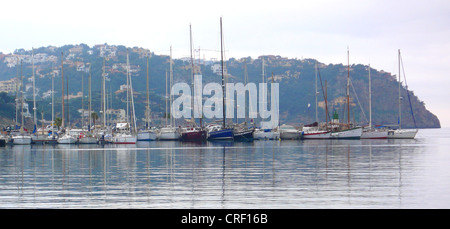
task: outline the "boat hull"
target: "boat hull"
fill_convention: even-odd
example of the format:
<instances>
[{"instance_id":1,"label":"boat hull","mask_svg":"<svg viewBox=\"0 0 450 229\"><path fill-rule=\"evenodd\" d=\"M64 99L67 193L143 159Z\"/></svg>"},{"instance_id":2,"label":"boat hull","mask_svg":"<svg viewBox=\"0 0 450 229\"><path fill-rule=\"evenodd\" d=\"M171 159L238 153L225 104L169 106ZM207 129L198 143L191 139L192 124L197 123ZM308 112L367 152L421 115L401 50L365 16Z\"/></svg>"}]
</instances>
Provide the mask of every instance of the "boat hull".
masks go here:
<instances>
[{"instance_id":1,"label":"boat hull","mask_svg":"<svg viewBox=\"0 0 450 229\"><path fill-rule=\"evenodd\" d=\"M175 140L179 140L180 138L180 134L177 132L167 132L163 133L160 133L158 137L158 140L165 141Z\"/></svg>"},{"instance_id":2,"label":"boat hull","mask_svg":"<svg viewBox=\"0 0 450 229\"><path fill-rule=\"evenodd\" d=\"M13 139L13 144L16 145L27 145L31 144L32 140L31 136L15 136L11 139Z\"/></svg>"},{"instance_id":3,"label":"boat hull","mask_svg":"<svg viewBox=\"0 0 450 229\"><path fill-rule=\"evenodd\" d=\"M88 136L89 137L83 137L79 139L79 143L82 144L97 144L98 141L97 138Z\"/></svg>"},{"instance_id":4,"label":"boat hull","mask_svg":"<svg viewBox=\"0 0 450 229\"><path fill-rule=\"evenodd\" d=\"M272 130L273 131L264 132L266 131L255 131L253 135L255 140L278 140L280 137L280 133Z\"/></svg>"},{"instance_id":5,"label":"boat hull","mask_svg":"<svg viewBox=\"0 0 450 229\"><path fill-rule=\"evenodd\" d=\"M308 132L304 132L302 136L303 139L327 139L331 138L331 132L323 131L312 131Z\"/></svg>"},{"instance_id":6,"label":"boat hull","mask_svg":"<svg viewBox=\"0 0 450 229\"><path fill-rule=\"evenodd\" d=\"M213 131L209 132L208 135L208 140L233 140L233 137L234 133L233 129L221 129L223 130Z\"/></svg>"},{"instance_id":7,"label":"boat hull","mask_svg":"<svg viewBox=\"0 0 450 229\"><path fill-rule=\"evenodd\" d=\"M57 142L59 143L57 144L75 144L77 142L76 138L72 137L61 137L63 138L58 138Z\"/></svg>"},{"instance_id":8,"label":"boat hull","mask_svg":"<svg viewBox=\"0 0 450 229\"><path fill-rule=\"evenodd\" d=\"M207 138L207 132L203 130L198 130L200 131L191 131L182 133L181 137L182 141L205 141Z\"/></svg>"},{"instance_id":9,"label":"boat hull","mask_svg":"<svg viewBox=\"0 0 450 229\"><path fill-rule=\"evenodd\" d=\"M245 130L247 131L242 131L236 132L234 133L233 138L235 141L242 141L246 142L253 141L254 139L253 134L254 130Z\"/></svg>"},{"instance_id":10,"label":"boat hull","mask_svg":"<svg viewBox=\"0 0 450 229\"><path fill-rule=\"evenodd\" d=\"M346 130L334 132L331 133L331 138L334 139L360 139L362 134L362 130L364 130L360 127L358 128L354 128Z\"/></svg>"},{"instance_id":11,"label":"boat hull","mask_svg":"<svg viewBox=\"0 0 450 229\"><path fill-rule=\"evenodd\" d=\"M139 132L137 136L137 141L153 141L157 139L157 133L156 133L152 131L141 131L143 132Z\"/></svg>"},{"instance_id":12,"label":"boat hull","mask_svg":"<svg viewBox=\"0 0 450 229\"><path fill-rule=\"evenodd\" d=\"M418 129L402 129L400 130L394 130L388 131L388 137L386 138L393 139L414 139L418 131Z\"/></svg>"},{"instance_id":13,"label":"boat hull","mask_svg":"<svg viewBox=\"0 0 450 229\"><path fill-rule=\"evenodd\" d=\"M387 139L388 135L388 131L374 131L368 130L370 131L363 131L362 136L361 134L361 139Z\"/></svg>"},{"instance_id":14,"label":"boat hull","mask_svg":"<svg viewBox=\"0 0 450 229\"><path fill-rule=\"evenodd\" d=\"M137 138L136 136L128 135L121 135L113 137L113 143L116 144L136 144Z\"/></svg>"},{"instance_id":15,"label":"boat hull","mask_svg":"<svg viewBox=\"0 0 450 229\"><path fill-rule=\"evenodd\" d=\"M2 138L0 138L0 147L2 147L6 146L6 144L7 140Z\"/></svg>"},{"instance_id":16,"label":"boat hull","mask_svg":"<svg viewBox=\"0 0 450 229\"><path fill-rule=\"evenodd\" d=\"M281 131L280 134L280 138L283 140L293 140L300 139L301 137L301 132L297 131Z\"/></svg>"}]
</instances>

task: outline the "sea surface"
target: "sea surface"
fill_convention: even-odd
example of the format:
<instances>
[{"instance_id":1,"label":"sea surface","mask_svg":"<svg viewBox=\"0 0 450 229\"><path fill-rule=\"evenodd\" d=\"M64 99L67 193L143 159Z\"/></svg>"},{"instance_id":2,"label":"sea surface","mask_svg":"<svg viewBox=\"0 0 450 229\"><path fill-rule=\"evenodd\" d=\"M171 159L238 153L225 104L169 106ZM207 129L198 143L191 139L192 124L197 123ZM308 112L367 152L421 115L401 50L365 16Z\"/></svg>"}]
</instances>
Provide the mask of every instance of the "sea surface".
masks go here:
<instances>
[{"instance_id":1,"label":"sea surface","mask_svg":"<svg viewBox=\"0 0 450 229\"><path fill-rule=\"evenodd\" d=\"M252 143L220 142L209 142L202 144L175 142L139 142L135 145L37 145L0 147L0 208L53 208L57 209L102 208L200 209L216 208L235 209L281 209L333 209L337 208L368 209L399 209L420 208L431 209L450 208L450 128L436 129L421 129L414 140L322 140L256 141Z\"/></svg>"}]
</instances>

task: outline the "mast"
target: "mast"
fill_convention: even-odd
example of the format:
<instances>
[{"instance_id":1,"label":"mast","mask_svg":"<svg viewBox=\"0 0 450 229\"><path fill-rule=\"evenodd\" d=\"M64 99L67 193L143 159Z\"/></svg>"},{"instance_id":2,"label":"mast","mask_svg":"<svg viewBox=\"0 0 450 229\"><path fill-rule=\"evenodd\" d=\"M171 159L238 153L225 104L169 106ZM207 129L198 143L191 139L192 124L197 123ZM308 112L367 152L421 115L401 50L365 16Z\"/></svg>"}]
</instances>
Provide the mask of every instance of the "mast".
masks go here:
<instances>
[{"instance_id":1,"label":"mast","mask_svg":"<svg viewBox=\"0 0 450 229\"><path fill-rule=\"evenodd\" d=\"M129 52L127 48L127 70L126 81L127 91L126 95L127 99L126 102L127 100L126 107L126 122L129 123L129 83L128 79L129 73Z\"/></svg>"},{"instance_id":2,"label":"mast","mask_svg":"<svg viewBox=\"0 0 450 229\"><path fill-rule=\"evenodd\" d=\"M24 88L23 85L23 62L21 59L21 94L20 98L21 104L21 124L20 133L23 134L23 127L24 123L23 114L23 100L24 102L23 93Z\"/></svg>"},{"instance_id":3,"label":"mast","mask_svg":"<svg viewBox=\"0 0 450 229\"><path fill-rule=\"evenodd\" d=\"M170 93L172 88L173 82L173 71L172 54L172 46L170 46L170 61L169 78L170 76L169 83L169 87L170 105L170 113L172 113L173 109L173 97L171 93ZM174 121L172 114L170 116L170 125L175 128Z\"/></svg>"},{"instance_id":4,"label":"mast","mask_svg":"<svg viewBox=\"0 0 450 229\"><path fill-rule=\"evenodd\" d=\"M315 63L315 114L316 122L318 122L318 95L317 86L318 88L317 81L317 63Z\"/></svg>"},{"instance_id":5,"label":"mast","mask_svg":"<svg viewBox=\"0 0 450 229\"><path fill-rule=\"evenodd\" d=\"M105 67L105 63L106 59L105 56L103 61L102 76L102 106L103 118L103 122L104 128L106 125L106 80Z\"/></svg>"},{"instance_id":6,"label":"mast","mask_svg":"<svg viewBox=\"0 0 450 229\"><path fill-rule=\"evenodd\" d=\"M399 129L401 129L401 79L400 62L401 55L400 53L400 49L398 49L398 62L399 73L398 71L399 76L398 81L399 81L398 88L398 104L399 114L398 121Z\"/></svg>"},{"instance_id":7,"label":"mast","mask_svg":"<svg viewBox=\"0 0 450 229\"><path fill-rule=\"evenodd\" d=\"M61 52L61 69L62 85L62 117L61 128L64 128L65 124L64 120L65 118L65 106L64 102L65 104L64 91L64 80L63 63L63 52Z\"/></svg>"},{"instance_id":8,"label":"mast","mask_svg":"<svg viewBox=\"0 0 450 229\"><path fill-rule=\"evenodd\" d=\"M81 117L82 121L82 129L81 127L82 131L84 127L84 119L85 121L84 116L85 113L84 108L84 75L82 71L82 75L81 77L82 81L81 85L82 87L82 98L81 107L82 113Z\"/></svg>"},{"instance_id":9,"label":"mast","mask_svg":"<svg viewBox=\"0 0 450 229\"><path fill-rule=\"evenodd\" d=\"M19 86L19 83L16 83L15 86L15 125L18 125L18 114L19 92L19 87L21 84ZM17 57L16 56L17 60L17 80L19 80L19 58Z\"/></svg>"},{"instance_id":10,"label":"mast","mask_svg":"<svg viewBox=\"0 0 450 229\"><path fill-rule=\"evenodd\" d=\"M222 83L223 105L222 103L223 107L223 128L225 128L225 93L224 76L224 67L223 50L223 39L222 22L222 17L220 17L220 27L221 45L221 63Z\"/></svg>"},{"instance_id":11,"label":"mast","mask_svg":"<svg viewBox=\"0 0 450 229\"><path fill-rule=\"evenodd\" d=\"M165 75L166 83L165 87L166 91L165 102L165 124L167 128L168 122L168 84L167 71L166 69Z\"/></svg>"},{"instance_id":12,"label":"mast","mask_svg":"<svg viewBox=\"0 0 450 229\"><path fill-rule=\"evenodd\" d=\"M88 115L89 127L88 125L89 129L88 127L89 132L91 132L91 127L92 129L91 124L91 65L89 65L89 70L88 87L88 91L89 89L88 95L89 95L88 112L89 113Z\"/></svg>"},{"instance_id":13,"label":"mast","mask_svg":"<svg viewBox=\"0 0 450 229\"><path fill-rule=\"evenodd\" d=\"M132 118L131 120L133 123L133 132L130 131L130 133L136 133L137 128L136 123L136 119L134 103L133 89L132 86L131 74L129 74L130 90L129 88L130 92L131 100L131 105L132 111L131 109L132 114Z\"/></svg>"},{"instance_id":14,"label":"mast","mask_svg":"<svg viewBox=\"0 0 450 229\"><path fill-rule=\"evenodd\" d=\"M69 83L68 76L66 77L67 93L67 124L69 128L70 126L70 115L69 100Z\"/></svg>"},{"instance_id":15,"label":"mast","mask_svg":"<svg viewBox=\"0 0 450 229\"><path fill-rule=\"evenodd\" d=\"M372 100L371 83L371 76L370 71L371 73L370 65L369 63L369 127L372 128Z\"/></svg>"},{"instance_id":16,"label":"mast","mask_svg":"<svg viewBox=\"0 0 450 229\"><path fill-rule=\"evenodd\" d=\"M52 138L54 135L54 79L55 75L53 71L52 80L52 89L51 93L52 99L52 120L51 124L52 128Z\"/></svg>"},{"instance_id":17,"label":"mast","mask_svg":"<svg viewBox=\"0 0 450 229\"><path fill-rule=\"evenodd\" d=\"M149 117L150 113L149 100L149 58L150 52L147 56L147 72L146 77L147 75L146 84L146 106L147 104L145 116L146 118L146 126L145 124L146 130L149 126Z\"/></svg>"},{"instance_id":18,"label":"mast","mask_svg":"<svg viewBox=\"0 0 450 229\"><path fill-rule=\"evenodd\" d=\"M191 99L191 120L193 124L194 125L195 125L194 112L193 108L194 104L194 73L195 75L194 68L193 51L192 35L192 31L191 24L190 25L190 48L191 66L191 73L192 77L191 88L191 94L192 92Z\"/></svg>"},{"instance_id":19,"label":"mast","mask_svg":"<svg viewBox=\"0 0 450 229\"><path fill-rule=\"evenodd\" d=\"M328 113L327 98L327 80L325 80L325 102L326 118L326 123L328 123Z\"/></svg>"},{"instance_id":20,"label":"mast","mask_svg":"<svg viewBox=\"0 0 450 229\"><path fill-rule=\"evenodd\" d=\"M348 124L350 124L350 100L349 96L350 94L349 90L350 86L350 78L349 74L350 70L349 55L349 48L348 50L348 69L347 86L347 116Z\"/></svg>"},{"instance_id":21,"label":"mast","mask_svg":"<svg viewBox=\"0 0 450 229\"><path fill-rule=\"evenodd\" d=\"M32 48L32 68L33 74L32 72L33 84L33 110L34 120L33 120L34 122L35 128L37 124L36 106L35 91L36 86L35 85L35 78L34 61L34 48Z\"/></svg>"},{"instance_id":22,"label":"mast","mask_svg":"<svg viewBox=\"0 0 450 229\"><path fill-rule=\"evenodd\" d=\"M245 60L244 65L244 86L247 85L248 79L247 64ZM252 111L250 111L251 107L250 105L248 106L249 110L247 115L247 113L246 111L245 117L245 121L246 125L248 123L248 119L249 115L248 114L252 113ZM245 103L244 106L246 105ZM246 108L245 110L247 110Z\"/></svg>"}]
</instances>

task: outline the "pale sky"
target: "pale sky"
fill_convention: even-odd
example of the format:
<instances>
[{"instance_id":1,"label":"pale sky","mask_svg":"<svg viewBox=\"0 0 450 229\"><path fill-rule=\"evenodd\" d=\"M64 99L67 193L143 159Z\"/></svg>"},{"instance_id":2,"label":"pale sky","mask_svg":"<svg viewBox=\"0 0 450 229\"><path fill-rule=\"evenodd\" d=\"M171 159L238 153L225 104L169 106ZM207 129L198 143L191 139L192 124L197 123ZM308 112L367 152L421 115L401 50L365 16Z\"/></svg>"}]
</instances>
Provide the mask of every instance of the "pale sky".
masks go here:
<instances>
[{"instance_id":1,"label":"pale sky","mask_svg":"<svg viewBox=\"0 0 450 229\"><path fill-rule=\"evenodd\" d=\"M347 64L347 46L350 50L350 63L359 64L370 64L372 68L398 74L397 51L401 49L409 89L413 91L440 120L443 127L450 127L450 76L450 2L434 0L385 0L361 1L351 0L342 1L330 0L298 1L291 0L263 1L236 1L195 0L185 1L111 0L107 1L91 0L64 1L50 0L31 1L27 0L11 0L0 4L0 52L11 53L16 49L23 48L27 50L51 45L58 46L83 43L92 46L97 44L124 45L130 47L136 46L150 49L157 54L167 54L172 45L174 58L189 56L189 24L192 24L194 47L203 49L201 56L219 58L220 43L219 19L223 17L226 57L240 58L249 56L256 58L261 55L277 55L290 58L314 58L326 64Z\"/></svg>"}]
</instances>

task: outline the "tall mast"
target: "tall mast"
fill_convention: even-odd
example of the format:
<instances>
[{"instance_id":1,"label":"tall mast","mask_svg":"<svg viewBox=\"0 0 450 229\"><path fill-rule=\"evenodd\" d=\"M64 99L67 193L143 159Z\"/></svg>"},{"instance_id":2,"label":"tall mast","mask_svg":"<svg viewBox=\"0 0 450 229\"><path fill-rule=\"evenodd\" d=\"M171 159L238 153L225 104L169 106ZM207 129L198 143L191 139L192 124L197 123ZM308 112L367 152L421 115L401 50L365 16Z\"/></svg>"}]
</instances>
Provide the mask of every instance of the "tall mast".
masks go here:
<instances>
[{"instance_id":1,"label":"tall mast","mask_svg":"<svg viewBox=\"0 0 450 229\"><path fill-rule=\"evenodd\" d=\"M220 27L221 45L221 65L222 81L222 85L223 103L223 128L225 128L225 92L224 75L224 67L223 50L223 40L222 23L222 17L220 17Z\"/></svg>"},{"instance_id":2,"label":"tall mast","mask_svg":"<svg viewBox=\"0 0 450 229\"><path fill-rule=\"evenodd\" d=\"M194 118L194 112L193 108L194 104L194 73L195 75L194 68L193 51L192 33L191 23L190 25L190 47L191 65L191 73L192 77L191 88L191 94L192 92L191 99L191 120L193 124L194 125L195 125Z\"/></svg>"},{"instance_id":3,"label":"tall mast","mask_svg":"<svg viewBox=\"0 0 450 229\"><path fill-rule=\"evenodd\" d=\"M173 71L172 54L172 46L170 46L170 61L169 78L170 76L169 83L169 87L170 105L170 114L171 112L170 119L170 124L173 128L175 126L174 123L173 114L172 116L173 110L173 97L171 93L171 91L173 83Z\"/></svg>"},{"instance_id":4,"label":"tall mast","mask_svg":"<svg viewBox=\"0 0 450 229\"><path fill-rule=\"evenodd\" d=\"M347 52L348 56L348 69L347 86L347 110L348 124L350 124L350 115L349 110L350 112L349 94L350 94L349 91L350 80L349 73L350 69L349 58L349 48Z\"/></svg>"},{"instance_id":5,"label":"tall mast","mask_svg":"<svg viewBox=\"0 0 450 229\"><path fill-rule=\"evenodd\" d=\"M55 75L53 71L52 80L52 89L51 93L52 99L52 120L51 124L52 128L52 138L54 135L54 79Z\"/></svg>"},{"instance_id":6,"label":"tall mast","mask_svg":"<svg viewBox=\"0 0 450 229\"><path fill-rule=\"evenodd\" d=\"M400 53L400 49L398 49L398 63L399 73L398 71L399 76L398 81L399 81L398 86L398 103L399 115L398 119L399 129L401 129L401 79L400 62L401 55Z\"/></svg>"},{"instance_id":7,"label":"tall mast","mask_svg":"<svg viewBox=\"0 0 450 229\"><path fill-rule=\"evenodd\" d=\"M67 91L66 95L67 93L67 124L69 128L70 126L70 114L69 99L69 82L68 82L69 80L67 75L66 79Z\"/></svg>"},{"instance_id":8,"label":"tall mast","mask_svg":"<svg viewBox=\"0 0 450 229\"><path fill-rule=\"evenodd\" d=\"M88 115L89 127L89 131L91 131L91 102L91 63L89 66L89 73L88 84L88 88L89 92L88 93L89 97L88 110Z\"/></svg>"},{"instance_id":9,"label":"tall mast","mask_svg":"<svg viewBox=\"0 0 450 229\"><path fill-rule=\"evenodd\" d=\"M370 63L369 65L369 128L372 128L372 100L371 83L371 73L370 75L371 70L370 67Z\"/></svg>"},{"instance_id":10,"label":"tall mast","mask_svg":"<svg viewBox=\"0 0 450 229\"><path fill-rule=\"evenodd\" d=\"M129 123L129 81L128 79L130 67L129 66L129 53L127 48L127 67L126 84L127 88L126 92L127 96L126 111L126 122Z\"/></svg>"},{"instance_id":11,"label":"tall mast","mask_svg":"<svg viewBox=\"0 0 450 229\"><path fill-rule=\"evenodd\" d=\"M317 86L318 88L317 81L317 62L315 65L315 108L316 122L318 122L318 95Z\"/></svg>"},{"instance_id":12,"label":"tall mast","mask_svg":"<svg viewBox=\"0 0 450 229\"><path fill-rule=\"evenodd\" d=\"M23 131L23 127L24 123L23 114L23 102L24 100L23 95L24 91L23 80L23 62L21 59L21 94L20 98L21 104L21 126L20 131L22 135Z\"/></svg>"},{"instance_id":13,"label":"tall mast","mask_svg":"<svg viewBox=\"0 0 450 229\"><path fill-rule=\"evenodd\" d=\"M15 125L18 125L18 114L19 92L19 86L21 86L21 83L16 83L15 86ZM17 60L17 80L19 80L19 58L17 57L16 56Z\"/></svg>"},{"instance_id":14,"label":"tall mast","mask_svg":"<svg viewBox=\"0 0 450 229\"><path fill-rule=\"evenodd\" d=\"M146 130L149 126L149 117L150 113L149 100L149 58L150 52L147 56L147 70L146 88L146 106L147 104L145 116L146 118Z\"/></svg>"},{"instance_id":15,"label":"tall mast","mask_svg":"<svg viewBox=\"0 0 450 229\"><path fill-rule=\"evenodd\" d=\"M102 103L103 121L103 125L106 126L106 80L105 67L105 63L106 59L105 56L103 61L102 76Z\"/></svg>"},{"instance_id":16,"label":"tall mast","mask_svg":"<svg viewBox=\"0 0 450 229\"><path fill-rule=\"evenodd\" d=\"M35 90L36 86L35 85L35 78L34 61L34 48L32 48L32 68L33 74L32 72L33 82L33 107L34 123L35 127L37 125L36 108Z\"/></svg>"},{"instance_id":17,"label":"tall mast","mask_svg":"<svg viewBox=\"0 0 450 229\"><path fill-rule=\"evenodd\" d=\"M84 106L84 74L82 71L82 77L81 75L82 83L81 81L82 91L82 98L81 107L82 113L81 117L82 121L82 131L84 127L84 119L85 121L84 117L85 113Z\"/></svg>"},{"instance_id":18,"label":"tall mast","mask_svg":"<svg viewBox=\"0 0 450 229\"><path fill-rule=\"evenodd\" d=\"M62 118L61 127L64 128L65 124L64 120L65 118L65 106L64 102L65 104L64 91L64 80L63 63L63 52L61 52L61 69L62 85Z\"/></svg>"},{"instance_id":19,"label":"tall mast","mask_svg":"<svg viewBox=\"0 0 450 229\"><path fill-rule=\"evenodd\" d=\"M131 133L136 133L137 128L136 123L136 117L135 112L133 90L132 85L131 74L129 74L130 89L128 90L130 90L131 102L131 107L132 117L131 121L133 122L133 131L131 132L130 130L130 134Z\"/></svg>"},{"instance_id":20,"label":"tall mast","mask_svg":"<svg viewBox=\"0 0 450 229\"><path fill-rule=\"evenodd\" d=\"M166 69L165 75L166 83L165 87L166 91L165 102L165 124L167 128L168 122L168 116L169 118L168 109L168 84L167 71Z\"/></svg>"}]
</instances>

